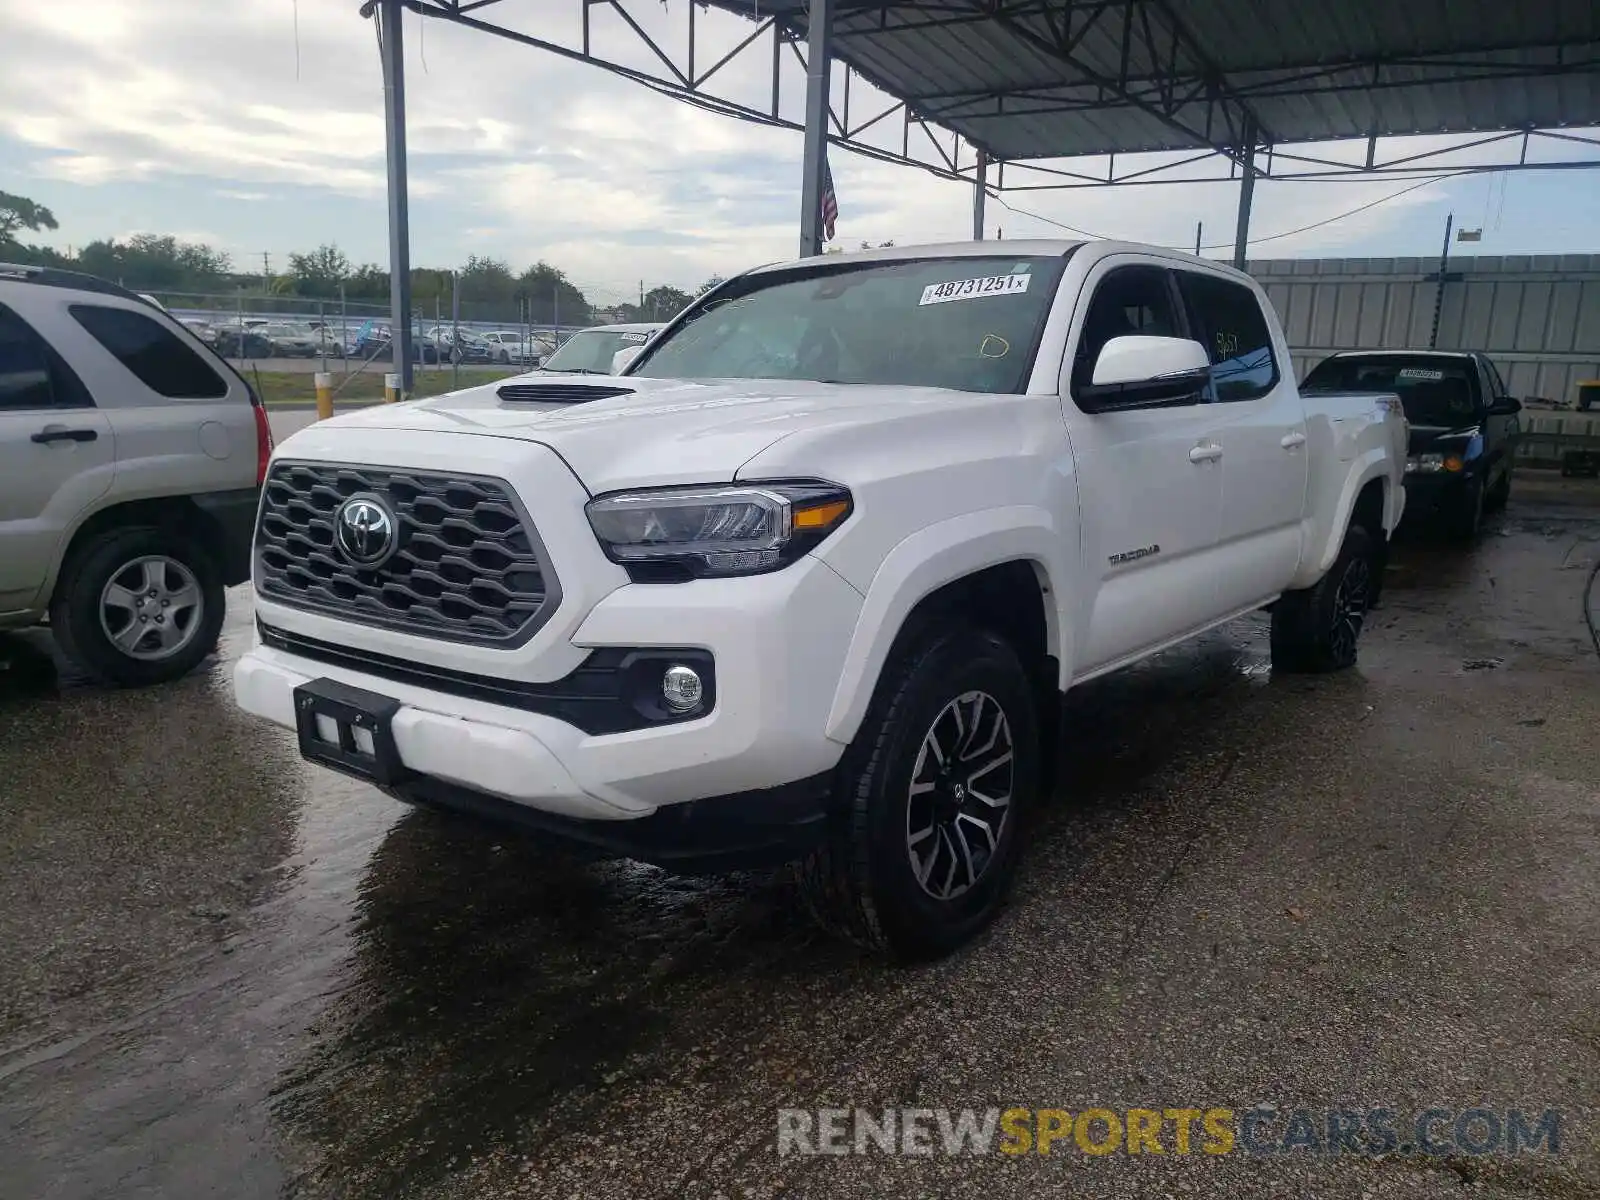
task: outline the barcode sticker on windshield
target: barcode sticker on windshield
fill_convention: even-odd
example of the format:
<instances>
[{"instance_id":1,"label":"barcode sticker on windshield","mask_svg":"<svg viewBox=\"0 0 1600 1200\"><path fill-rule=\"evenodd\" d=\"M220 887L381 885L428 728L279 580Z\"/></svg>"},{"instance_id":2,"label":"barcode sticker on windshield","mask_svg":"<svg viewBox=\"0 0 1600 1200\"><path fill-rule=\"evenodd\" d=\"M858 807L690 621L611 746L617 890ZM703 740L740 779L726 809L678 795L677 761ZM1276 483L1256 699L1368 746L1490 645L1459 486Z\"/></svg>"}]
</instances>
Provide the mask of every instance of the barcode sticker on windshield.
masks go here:
<instances>
[{"instance_id":1,"label":"barcode sticker on windshield","mask_svg":"<svg viewBox=\"0 0 1600 1200\"><path fill-rule=\"evenodd\" d=\"M1421 368L1403 368L1397 372L1397 378L1402 379L1422 381L1441 381L1445 378L1442 370Z\"/></svg>"},{"instance_id":2,"label":"barcode sticker on windshield","mask_svg":"<svg viewBox=\"0 0 1600 1200\"><path fill-rule=\"evenodd\" d=\"M620 335L620 341L628 343L642 343L647 340L648 334L640 332L625 332Z\"/></svg>"},{"instance_id":3,"label":"barcode sticker on windshield","mask_svg":"<svg viewBox=\"0 0 1600 1200\"><path fill-rule=\"evenodd\" d=\"M1023 273L974 278L929 285L923 289L919 306L991 296L1024 293L1028 290L1030 275Z\"/></svg>"}]
</instances>

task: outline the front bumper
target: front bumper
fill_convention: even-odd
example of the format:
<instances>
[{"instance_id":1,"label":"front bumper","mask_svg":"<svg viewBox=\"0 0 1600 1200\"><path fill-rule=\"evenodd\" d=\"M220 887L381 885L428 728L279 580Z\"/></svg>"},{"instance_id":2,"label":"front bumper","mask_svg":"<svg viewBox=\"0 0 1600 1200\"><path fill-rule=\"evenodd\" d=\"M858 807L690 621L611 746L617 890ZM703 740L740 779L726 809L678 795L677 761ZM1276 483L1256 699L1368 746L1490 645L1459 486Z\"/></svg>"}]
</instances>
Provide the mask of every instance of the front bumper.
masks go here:
<instances>
[{"instance_id":1,"label":"front bumper","mask_svg":"<svg viewBox=\"0 0 1600 1200\"><path fill-rule=\"evenodd\" d=\"M1472 501L1475 489L1481 488L1482 482L1478 471L1457 473L1443 472L1428 473L1410 472L1406 474L1404 483L1406 495L1405 516L1414 523L1448 518L1463 512Z\"/></svg>"},{"instance_id":2,"label":"front bumper","mask_svg":"<svg viewBox=\"0 0 1600 1200\"><path fill-rule=\"evenodd\" d=\"M233 680L240 708L294 730L294 689L323 678L399 702L390 727L406 783L390 790L406 799L549 825L570 822L628 825L643 834L668 821L668 810L719 798L720 807L747 808L755 819L786 808L790 786L831 774L845 748L825 735L829 717L864 597L823 562L810 556L769 575L668 584L634 584L602 551L584 514L587 493L556 453L537 443L499 437L331 424L316 424L286 440L279 453L288 458L490 476L506 482L533 519L560 588L560 601L531 637L515 647L475 644L373 625L256 596L256 616L269 633L241 658ZM632 651L698 651L714 666L714 692L706 715L627 728L591 706L579 711L544 703L594 662L625 661Z\"/></svg>"},{"instance_id":3,"label":"front bumper","mask_svg":"<svg viewBox=\"0 0 1600 1200\"><path fill-rule=\"evenodd\" d=\"M259 643L242 657L234 676L236 701L244 710L294 729L294 688L323 677L400 701L391 726L400 762L417 778L395 793L424 802L508 812L505 802L544 815L585 822L638 820L675 805L731 796L758 808L769 803L772 789L824 775L834 768L844 748L824 735L828 715L862 597L821 562L807 558L785 571L747 579L703 580L681 585L629 585L615 590L594 606L568 643L581 653L620 647L680 647L707 651L715 663L715 707L703 718L595 735L558 716L362 671L357 651L326 662ZM305 615L261 601L261 618L270 625Z\"/></svg>"}]
</instances>

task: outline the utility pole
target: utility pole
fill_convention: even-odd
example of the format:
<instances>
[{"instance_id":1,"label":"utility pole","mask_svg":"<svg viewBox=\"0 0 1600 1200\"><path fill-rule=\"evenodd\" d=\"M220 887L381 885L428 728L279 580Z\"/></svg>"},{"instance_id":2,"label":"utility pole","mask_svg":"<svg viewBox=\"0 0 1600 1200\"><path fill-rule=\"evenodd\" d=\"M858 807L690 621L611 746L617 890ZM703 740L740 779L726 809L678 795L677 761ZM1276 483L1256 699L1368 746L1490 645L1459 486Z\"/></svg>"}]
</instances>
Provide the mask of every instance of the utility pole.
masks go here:
<instances>
[{"instance_id":1,"label":"utility pole","mask_svg":"<svg viewBox=\"0 0 1600 1200\"><path fill-rule=\"evenodd\" d=\"M1429 342L1429 349L1436 348L1441 320L1443 299L1453 223L1453 212L1447 216L1439 267L1434 310Z\"/></svg>"},{"instance_id":2,"label":"utility pole","mask_svg":"<svg viewBox=\"0 0 1600 1200\"><path fill-rule=\"evenodd\" d=\"M270 251L262 251L263 265L263 291L269 293L271 289Z\"/></svg>"},{"instance_id":3,"label":"utility pole","mask_svg":"<svg viewBox=\"0 0 1600 1200\"><path fill-rule=\"evenodd\" d=\"M1194 252L1197 257L1201 255L1202 239L1203 223L1197 221Z\"/></svg>"}]
</instances>

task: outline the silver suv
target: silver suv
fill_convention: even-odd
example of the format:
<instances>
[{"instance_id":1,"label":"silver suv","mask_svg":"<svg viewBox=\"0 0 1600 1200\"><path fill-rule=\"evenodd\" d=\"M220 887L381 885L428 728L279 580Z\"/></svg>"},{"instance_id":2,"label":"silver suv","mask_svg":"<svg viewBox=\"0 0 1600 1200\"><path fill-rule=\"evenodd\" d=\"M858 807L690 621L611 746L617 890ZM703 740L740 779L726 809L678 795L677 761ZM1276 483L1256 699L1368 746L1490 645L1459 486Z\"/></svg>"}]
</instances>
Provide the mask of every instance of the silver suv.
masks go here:
<instances>
[{"instance_id":1,"label":"silver suv","mask_svg":"<svg viewBox=\"0 0 1600 1200\"><path fill-rule=\"evenodd\" d=\"M181 324L137 295L89 275L0 264L0 631L48 620L64 654L101 681L126 687L162 682L183 675L214 649L224 614L224 587L248 580L250 539L272 438L263 407L243 379Z\"/></svg>"}]
</instances>

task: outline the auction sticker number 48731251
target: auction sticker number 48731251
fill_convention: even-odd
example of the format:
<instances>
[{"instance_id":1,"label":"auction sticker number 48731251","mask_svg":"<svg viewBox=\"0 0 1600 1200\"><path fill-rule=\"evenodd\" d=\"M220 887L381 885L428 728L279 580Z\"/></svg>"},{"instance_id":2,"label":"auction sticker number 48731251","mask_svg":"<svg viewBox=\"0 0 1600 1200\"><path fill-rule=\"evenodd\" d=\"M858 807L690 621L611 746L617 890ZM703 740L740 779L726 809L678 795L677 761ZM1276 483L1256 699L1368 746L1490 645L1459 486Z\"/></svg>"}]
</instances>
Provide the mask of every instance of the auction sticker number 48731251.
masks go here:
<instances>
[{"instance_id":1,"label":"auction sticker number 48731251","mask_svg":"<svg viewBox=\"0 0 1600 1200\"><path fill-rule=\"evenodd\" d=\"M1021 293L1028 291L1030 275L1023 273L973 278L929 285L923 289L919 306L992 296Z\"/></svg>"}]
</instances>

